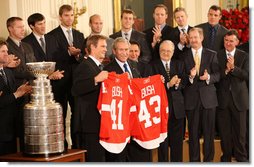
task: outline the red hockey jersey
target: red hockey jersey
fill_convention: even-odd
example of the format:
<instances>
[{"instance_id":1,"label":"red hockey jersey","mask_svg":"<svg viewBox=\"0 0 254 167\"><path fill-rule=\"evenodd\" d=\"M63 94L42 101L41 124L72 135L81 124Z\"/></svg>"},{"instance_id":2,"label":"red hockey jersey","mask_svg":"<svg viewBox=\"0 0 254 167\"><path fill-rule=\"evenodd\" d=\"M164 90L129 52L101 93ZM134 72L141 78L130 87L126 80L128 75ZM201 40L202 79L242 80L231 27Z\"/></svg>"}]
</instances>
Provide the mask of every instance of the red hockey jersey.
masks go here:
<instances>
[{"instance_id":1,"label":"red hockey jersey","mask_svg":"<svg viewBox=\"0 0 254 167\"><path fill-rule=\"evenodd\" d=\"M131 88L134 96L134 100L136 108L136 112L131 113L132 125L131 136L133 136L133 140L137 142L141 147L148 149L153 149L159 147L159 144L164 141L167 136L168 111L168 103L166 91L164 85L161 80L161 75L155 75L150 77L146 78L131 79Z\"/></svg>"},{"instance_id":2,"label":"red hockey jersey","mask_svg":"<svg viewBox=\"0 0 254 167\"><path fill-rule=\"evenodd\" d=\"M101 114L100 137L100 144L108 151L112 153L120 153L124 149L130 138L130 130L129 123L131 103L130 96L130 91L128 75L127 73L121 74L116 74L115 72L111 72L106 80L102 84L101 88L97 107Z\"/></svg>"}]
</instances>

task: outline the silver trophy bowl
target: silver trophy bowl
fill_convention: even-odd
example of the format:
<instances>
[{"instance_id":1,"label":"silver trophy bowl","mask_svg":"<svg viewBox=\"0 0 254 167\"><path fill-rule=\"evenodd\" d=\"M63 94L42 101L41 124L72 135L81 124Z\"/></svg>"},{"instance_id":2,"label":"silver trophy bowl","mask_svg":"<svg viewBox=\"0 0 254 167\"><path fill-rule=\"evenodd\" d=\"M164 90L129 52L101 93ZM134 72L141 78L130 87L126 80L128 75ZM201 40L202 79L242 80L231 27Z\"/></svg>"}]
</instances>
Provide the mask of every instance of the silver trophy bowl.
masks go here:
<instances>
[{"instance_id":1,"label":"silver trophy bowl","mask_svg":"<svg viewBox=\"0 0 254 167\"><path fill-rule=\"evenodd\" d=\"M26 63L28 71L33 74L36 78L42 77L46 77L53 73L55 70L55 64L57 63L53 62L35 62L31 63Z\"/></svg>"}]
</instances>

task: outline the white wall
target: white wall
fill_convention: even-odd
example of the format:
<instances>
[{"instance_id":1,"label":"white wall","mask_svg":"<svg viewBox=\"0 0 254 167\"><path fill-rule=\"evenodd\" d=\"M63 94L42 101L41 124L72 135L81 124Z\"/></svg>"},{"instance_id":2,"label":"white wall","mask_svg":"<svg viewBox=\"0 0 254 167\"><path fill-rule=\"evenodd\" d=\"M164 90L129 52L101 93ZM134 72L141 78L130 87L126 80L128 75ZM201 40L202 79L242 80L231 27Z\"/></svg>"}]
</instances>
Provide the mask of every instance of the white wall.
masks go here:
<instances>
[{"instance_id":1,"label":"white wall","mask_svg":"<svg viewBox=\"0 0 254 167\"><path fill-rule=\"evenodd\" d=\"M210 6L215 5L219 5L219 0L194 0L196 1L190 0L182 0L182 4L183 6L186 10L188 14L188 17L189 25L194 26L204 22L207 22L207 14Z\"/></svg>"}]
</instances>

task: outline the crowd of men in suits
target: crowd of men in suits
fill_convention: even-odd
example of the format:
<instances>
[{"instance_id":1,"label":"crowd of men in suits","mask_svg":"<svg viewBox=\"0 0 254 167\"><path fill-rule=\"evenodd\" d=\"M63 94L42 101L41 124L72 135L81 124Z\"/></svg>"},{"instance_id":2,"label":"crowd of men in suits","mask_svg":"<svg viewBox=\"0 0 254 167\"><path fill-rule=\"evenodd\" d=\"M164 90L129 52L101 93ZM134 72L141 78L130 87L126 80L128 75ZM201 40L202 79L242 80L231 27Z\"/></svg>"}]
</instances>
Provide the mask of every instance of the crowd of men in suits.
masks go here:
<instances>
[{"instance_id":1,"label":"crowd of men in suits","mask_svg":"<svg viewBox=\"0 0 254 167\"><path fill-rule=\"evenodd\" d=\"M151 150L143 149L131 140L124 152L119 154L108 153L99 143L100 115L97 108L97 104L101 82L108 78L108 72L115 71L118 75L128 71L131 78L139 78L159 74L163 76L169 104L168 138L158 147L158 161L163 162L169 161L168 147L170 147L170 162L183 162L183 142L185 131L185 116L188 121L189 143L189 153L190 161L195 162L201 161L199 140L202 136L204 140L203 152L204 156L202 161L211 162L214 157L214 145L215 131L220 136L222 152L221 160L230 162L233 155L237 161L248 161L248 155L246 145L248 131L246 127L248 118L247 113L249 107L248 100L249 62L247 53L235 47L239 44L239 37L236 30L228 30L218 23L221 17L221 8L215 5L210 7L208 13L208 22L192 27L188 25L188 16L185 9L181 7L175 9L172 17L176 20L177 26L173 28L165 23L168 16L168 8L162 4L157 4L153 10L154 26L142 32L137 31L133 29L135 13L129 9L123 9L121 16L121 30L107 37L100 35L103 27L103 22L99 14L91 15L89 22L91 33L86 39L82 33L72 28L72 24L74 20L73 9L70 5L62 5L59 10L60 25L48 33L45 32L45 17L39 13L34 13L28 17L27 22L32 31L29 35L25 37L24 21L19 17L12 17L7 20L7 27L9 34L8 40L0 42L0 155L16 152L16 137L19 138L20 147L18 150L23 150L23 130L22 124L23 106L28 102L31 89L27 82L34 79L27 70L26 63L30 62L51 61L56 62L56 71L48 77L51 81L55 100L63 106L63 117L66 118L68 103L71 110L71 130L72 148L87 149L86 161L98 162L103 161L137 161L148 162L152 161ZM69 147L66 140L65 147Z\"/></svg>"}]
</instances>

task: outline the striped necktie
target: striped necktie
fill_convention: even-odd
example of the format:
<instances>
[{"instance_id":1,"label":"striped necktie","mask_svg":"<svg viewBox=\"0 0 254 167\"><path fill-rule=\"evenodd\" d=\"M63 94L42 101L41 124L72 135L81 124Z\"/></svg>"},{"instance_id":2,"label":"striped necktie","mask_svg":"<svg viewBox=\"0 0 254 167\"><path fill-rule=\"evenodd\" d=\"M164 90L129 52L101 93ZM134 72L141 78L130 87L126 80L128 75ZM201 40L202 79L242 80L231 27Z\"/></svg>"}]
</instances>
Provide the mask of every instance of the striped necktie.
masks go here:
<instances>
[{"instance_id":1,"label":"striped necktie","mask_svg":"<svg viewBox=\"0 0 254 167\"><path fill-rule=\"evenodd\" d=\"M3 79L6 85L7 84L8 84L7 78L5 74L3 69L0 69L0 74Z\"/></svg>"},{"instance_id":2,"label":"striped necktie","mask_svg":"<svg viewBox=\"0 0 254 167\"><path fill-rule=\"evenodd\" d=\"M166 62L165 67L167 75L170 81L170 70L168 62Z\"/></svg>"}]
</instances>

